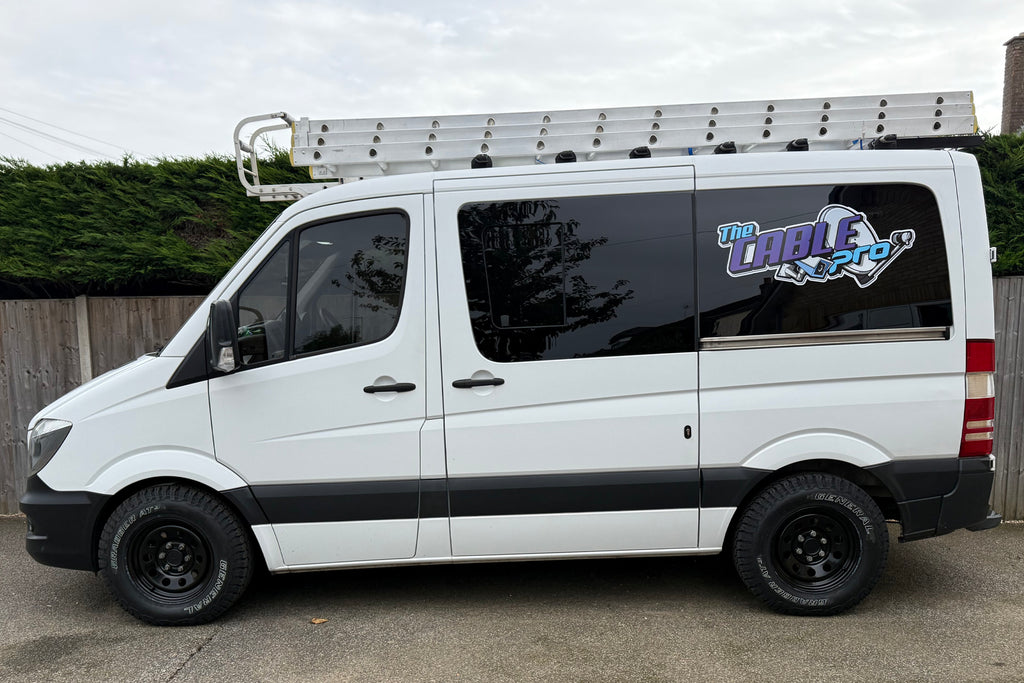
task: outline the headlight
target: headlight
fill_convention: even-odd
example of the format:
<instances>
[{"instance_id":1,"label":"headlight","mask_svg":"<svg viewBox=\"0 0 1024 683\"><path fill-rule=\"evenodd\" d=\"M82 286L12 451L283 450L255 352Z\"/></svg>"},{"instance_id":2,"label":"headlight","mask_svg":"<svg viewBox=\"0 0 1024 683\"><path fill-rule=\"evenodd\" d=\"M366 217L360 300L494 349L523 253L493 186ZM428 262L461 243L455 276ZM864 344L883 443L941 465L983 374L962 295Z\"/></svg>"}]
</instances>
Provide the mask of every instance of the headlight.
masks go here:
<instances>
[{"instance_id":1,"label":"headlight","mask_svg":"<svg viewBox=\"0 0 1024 683\"><path fill-rule=\"evenodd\" d=\"M28 435L28 449L30 460L30 476L34 475L40 471L56 453L66 438L72 427L71 423L63 420L49 419L40 419Z\"/></svg>"}]
</instances>

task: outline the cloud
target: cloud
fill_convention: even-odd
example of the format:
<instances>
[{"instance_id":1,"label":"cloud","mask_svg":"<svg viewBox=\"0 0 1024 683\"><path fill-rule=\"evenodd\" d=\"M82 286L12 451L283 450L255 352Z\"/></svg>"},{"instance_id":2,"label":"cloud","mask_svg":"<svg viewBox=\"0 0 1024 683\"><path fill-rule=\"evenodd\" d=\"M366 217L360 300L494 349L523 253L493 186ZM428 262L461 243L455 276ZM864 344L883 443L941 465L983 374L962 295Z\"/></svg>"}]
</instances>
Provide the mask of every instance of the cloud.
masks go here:
<instances>
[{"instance_id":1,"label":"cloud","mask_svg":"<svg viewBox=\"0 0 1024 683\"><path fill-rule=\"evenodd\" d=\"M773 0L711 3L595 0L591 2L524 0L490 3L459 0L325 3L230 1L157 5L119 1L98 3L18 3L6 9L0 32L0 74L7 108L156 157L230 151L233 125L244 116L284 109L297 116L334 118L442 114L973 89L982 127L999 126L1004 42L1024 27L1024 4L979 0L968 10L954 2L814 2ZM51 160L0 136L0 154L16 154L44 164ZM66 158L79 158L79 151L54 146L45 148Z\"/></svg>"}]
</instances>

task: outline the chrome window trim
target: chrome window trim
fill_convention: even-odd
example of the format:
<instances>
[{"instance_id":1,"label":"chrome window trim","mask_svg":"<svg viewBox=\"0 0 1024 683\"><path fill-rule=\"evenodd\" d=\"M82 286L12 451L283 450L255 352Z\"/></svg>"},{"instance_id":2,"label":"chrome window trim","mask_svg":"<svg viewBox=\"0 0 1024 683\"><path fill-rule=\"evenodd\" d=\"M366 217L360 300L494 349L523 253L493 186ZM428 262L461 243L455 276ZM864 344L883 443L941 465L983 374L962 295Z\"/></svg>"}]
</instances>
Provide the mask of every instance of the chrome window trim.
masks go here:
<instances>
[{"instance_id":1,"label":"chrome window trim","mask_svg":"<svg viewBox=\"0 0 1024 683\"><path fill-rule=\"evenodd\" d=\"M885 342L909 341L944 340L950 338L951 327L920 327L918 328L904 328L782 334L734 336L728 337L705 337L700 339L699 351L718 350L764 348Z\"/></svg>"}]
</instances>

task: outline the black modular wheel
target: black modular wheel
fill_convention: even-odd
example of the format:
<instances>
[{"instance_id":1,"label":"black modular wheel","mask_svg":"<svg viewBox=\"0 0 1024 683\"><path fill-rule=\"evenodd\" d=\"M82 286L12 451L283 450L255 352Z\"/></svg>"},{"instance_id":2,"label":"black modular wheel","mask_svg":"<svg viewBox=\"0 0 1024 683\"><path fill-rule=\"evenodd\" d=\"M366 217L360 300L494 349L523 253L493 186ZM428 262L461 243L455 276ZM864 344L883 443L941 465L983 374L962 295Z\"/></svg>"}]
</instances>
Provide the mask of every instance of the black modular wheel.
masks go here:
<instances>
[{"instance_id":1,"label":"black modular wheel","mask_svg":"<svg viewBox=\"0 0 1024 683\"><path fill-rule=\"evenodd\" d=\"M758 494L743 511L736 527L733 545L733 559L741 579L755 595L779 612L801 615L828 615L840 613L858 604L871 590L880 578L887 557L889 540L885 520L875 501L858 486L836 475L815 473L793 475L777 481Z\"/></svg>"},{"instance_id":2,"label":"black modular wheel","mask_svg":"<svg viewBox=\"0 0 1024 683\"><path fill-rule=\"evenodd\" d=\"M221 501L204 491L184 485L166 484L141 490L123 501L107 519L98 544L99 574L121 606L135 617L153 625L194 625L211 621L231 607L243 593L253 573L252 551L247 533L237 515Z\"/></svg>"}]
</instances>

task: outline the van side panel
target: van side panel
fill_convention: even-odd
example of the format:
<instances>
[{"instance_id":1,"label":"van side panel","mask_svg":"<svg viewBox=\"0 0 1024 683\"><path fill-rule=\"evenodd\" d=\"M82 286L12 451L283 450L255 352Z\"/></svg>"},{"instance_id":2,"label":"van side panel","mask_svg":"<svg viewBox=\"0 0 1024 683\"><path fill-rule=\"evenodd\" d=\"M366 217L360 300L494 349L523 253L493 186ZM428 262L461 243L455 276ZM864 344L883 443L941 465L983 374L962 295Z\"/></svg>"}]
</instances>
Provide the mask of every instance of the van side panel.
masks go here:
<instances>
[{"instance_id":1,"label":"van side panel","mask_svg":"<svg viewBox=\"0 0 1024 683\"><path fill-rule=\"evenodd\" d=\"M47 485L58 491L83 490L109 495L134 482L154 476L168 476L196 480L215 488L235 488L243 483L239 477L215 461L206 383L199 382L169 389L164 388L181 359L146 356L133 362L121 377L132 377L128 382L118 380L118 370L79 389L88 399L67 403L59 415L74 425L61 449L38 475Z\"/></svg>"},{"instance_id":2,"label":"van side panel","mask_svg":"<svg viewBox=\"0 0 1024 683\"><path fill-rule=\"evenodd\" d=\"M952 172L941 163L942 155L931 154L924 163L886 170L856 168L738 176L718 172L704 177L697 171L698 251L701 269L727 268L729 252L700 246L701 239L714 241L717 226L700 223L702 191L742 187L765 188L822 184L846 187L892 184L923 186L934 196L943 228L940 244L915 243L919 263L925 250L945 250L950 278L944 325L922 322L927 306L910 307L912 312L884 311L880 315L915 317L914 322L884 321L858 326L854 318L833 321L838 329L864 330L847 339L830 340L808 332L793 346L758 345L758 334L737 322L734 334L743 334L745 348L714 347L702 334L699 371L701 413L700 446L702 468L740 468L736 475L712 477L727 484L715 491L714 505L739 505L753 477L741 474L753 470L768 472L806 460L833 460L860 467L877 467L896 459L946 462L957 455L963 414L966 323L956 184ZM827 296L835 281L780 284L772 271L748 275L786 297L786 286ZM917 282L899 269L908 261L895 258L876 278L888 280L888 288L914 288ZM905 324L912 339L887 341ZM784 207L780 207L777 226L787 225ZM901 225L915 225L913 215L901 218ZM861 285L871 297L871 281ZM758 220L737 214L736 221ZM706 299L709 293L701 287L698 296ZM725 312L719 320L732 324ZM793 208L793 216L807 207ZM702 546L714 542L701 537ZM719 262L708 262L708 252Z\"/></svg>"},{"instance_id":3,"label":"van side panel","mask_svg":"<svg viewBox=\"0 0 1024 683\"><path fill-rule=\"evenodd\" d=\"M956 180L956 191L959 202L959 225L962 237L961 242L964 265L965 305L967 321L967 339L994 339L994 305L991 268L989 257L989 239L983 191L977 161L973 155L953 152L949 154L953 161Z\"/></svg>"},{"instance_id":4,"label":"van side panel","mask_svg":"<svg viewBox=\"0 0 1024 683\"><path fill-rule=\"evenodd\" d=\"M897 457L954 457L959 443L963 404L963 374L950 368L952 361L964 357L963 344L953 341L842 345L806 348L760 349L705 352L701 358L701 450L703 467L746 467L773 470L805 460L820 459L836 460L861 467L880 464Z\"/></svg>"}]
</instances>

